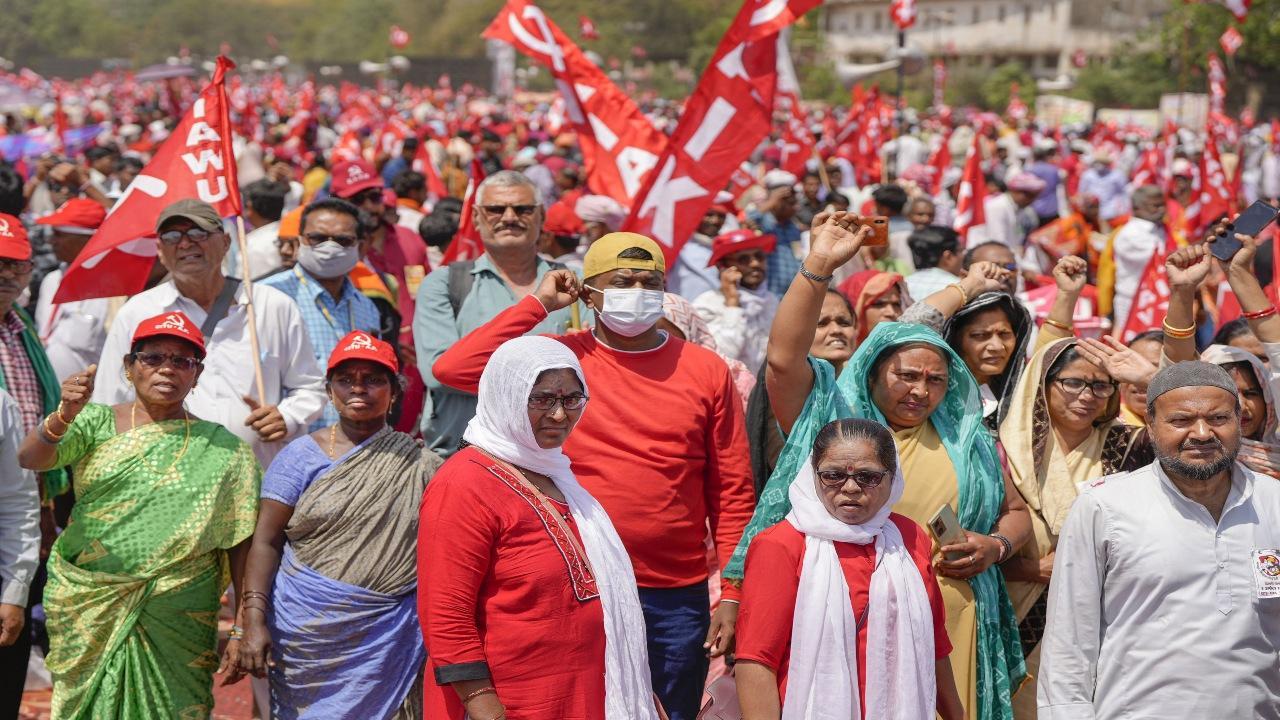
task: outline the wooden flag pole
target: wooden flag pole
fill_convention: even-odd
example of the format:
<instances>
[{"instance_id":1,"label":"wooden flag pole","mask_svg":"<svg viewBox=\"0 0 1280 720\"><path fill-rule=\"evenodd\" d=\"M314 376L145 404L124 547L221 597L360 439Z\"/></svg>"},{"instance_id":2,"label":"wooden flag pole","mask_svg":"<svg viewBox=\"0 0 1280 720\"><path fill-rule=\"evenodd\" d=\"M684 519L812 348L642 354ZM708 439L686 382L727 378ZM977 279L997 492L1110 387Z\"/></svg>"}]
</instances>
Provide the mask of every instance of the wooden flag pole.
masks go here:
<instances>
[{"instance_id":1,"label":"wooden flag pole","mask_svg":"<svg viewBox=\"0 0 1280 720\"><path fill-rule=\"evenodd\" d=\"M256 316L253 303L252 282L250 275L250 265L248 255L248 249L243 217L238 215L236 220L239 250L243 277L242 282L245 290L248 321L247 323L253 361L255 380L259 403L264 406L271 404L266 398L265 387L261 362L261 355L256 326Z\"/></svg>"}]
</instances>

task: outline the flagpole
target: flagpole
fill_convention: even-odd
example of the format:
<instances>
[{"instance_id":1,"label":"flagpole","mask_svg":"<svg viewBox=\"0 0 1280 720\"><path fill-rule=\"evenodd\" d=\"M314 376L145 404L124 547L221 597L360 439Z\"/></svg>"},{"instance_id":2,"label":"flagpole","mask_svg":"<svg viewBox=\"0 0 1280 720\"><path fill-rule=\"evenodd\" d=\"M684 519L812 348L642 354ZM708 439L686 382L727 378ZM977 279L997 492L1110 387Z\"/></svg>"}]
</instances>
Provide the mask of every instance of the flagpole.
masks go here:
<instances>
[{"instance_id":1,"label":"flagpole","mask_svg":"<svg viewBox=\"0 0 1280 720\"><path fill-rule=\"evenodd\" d=\"M260 346L257 334L256 321L256 316L253 303L252 280L250 276L250 265L243 216L238 215L236 219L238 245L242 268L242 282L245 290L248 333L252 352L256 386L259 402L264 406L269 404L266 395L261 360Z\"/></svg>"}]
</instances>

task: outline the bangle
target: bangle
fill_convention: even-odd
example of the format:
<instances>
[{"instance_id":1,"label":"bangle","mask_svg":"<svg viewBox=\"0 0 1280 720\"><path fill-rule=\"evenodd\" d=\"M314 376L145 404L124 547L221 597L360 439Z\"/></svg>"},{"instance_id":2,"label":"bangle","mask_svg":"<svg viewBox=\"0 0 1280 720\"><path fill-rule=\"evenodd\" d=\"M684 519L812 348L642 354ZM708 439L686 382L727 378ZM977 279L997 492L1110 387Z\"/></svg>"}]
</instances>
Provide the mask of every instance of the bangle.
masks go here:
<instances>
[{"instance_id":1,"label":"bangle","mask_svg":"<svg viewBox=\"0 0 1280 720\"><path fill-rule=\"evenodd\" d=\"M462 703L465 704L469 702L475 698L485 694L496 694L496 688L492 686L487 686L476 690L468 694L462 698Z\"/></svg>"},{"instance_id":2,"label":"bangle","mask_svg":"<svg viewBox=\"0 0 1280 720\"><path fill-rule=\"evenodd\" d=\"M1005 561L1008 557L1012 555L1012 544L1010 540L1002 534L997 533L993 533L988 536L1000 542L1001 546L1001 550L996 562L1001 563Z\"/></svg>"},{"instance_id":3,"label":"bangle","mask_svg":"<svg viewBox=\"0 0 1280 720\"><path fill-rule=\"evenodd\" d=\"M54 414L56 414L58 420L68 427L70 426L72 421L65 418L63 411L63 403L64 402L60 401L56 409Z\"/></svg>"},{"instance_id":4,"label":"bangle","mask_svg":"<svg viewBox=\"0 0 1280 720\"><path fill-rule=\"evenodd\" d=\"M1045 317L1045 323L1051 326L1067 332L1074 332L1074 328L1072 324L1067 324L1057 321L1050 317Z\"/></svg>"},{"instance_id":5,"label":"bangle","mask_svg":"<svg viewBox=\"0 0 1280 720\"><path fill-rule=\"evenodd\" d=\"M256 591L243 591L241 594L241 598L242 602L251 598L257 597L266 601L270 600L269 596L264 593Z\"/></svg>"},{"instance_id":6,"label":"bangle","mask_svg":"<svg viewBox=\"0 0 1280 720\"><path fill-rule=\"evenodd\" d=\"M1266 309L1254 312L1242 312L1242 317L1248 320L1257 320L1276 315L1277 311L1275 306L1271 306Z\"/></svg>"},{"instance_id":7,"label":"bangle","mask_svg":"<svg viewBox=\"0 0 1280 720\"><path fill-rule=\"evenodd\" d=\"M799 274L812 281L818 283L825 283L829 282L833 279L834 275L818 275L808 270L802 264L799 270Z\"/></svg>"},{"instance_id":8,"label":"bangle","mask_svg":"<svg viewBox=\"0 0 1280 720\"><path fill-rule=\"evenodd\" d=\"M954 283L947 286L947 288L956 290L961 295L961 306L967 305L969 301L969 296L960 283Z\"/></svg>"},{"instance_id":9,"label":"bangle","mask_svg":"<svg viewBox=\"0 0 1280 720\"><path fill-rule=\"evenodd\" d=\"M65 430L63 434L58 434L52 431L49 425L49 421L52 415L50 415L45 417L42 425L43 429L43 433L48 437L44 438L52 444L56 444L60 442L65 435Z\"/></svg>"},{"instance_id":10,"label":"bangle","mask_svg":"<svg viewBox=\"0 0 1280 720\"><path fill-rule=\"evenodd\" d=\"M1186 328L1176 328L1169 325L1167 318L1162 322L1163 332L1168 336L1174 339L1186 339L1194 336L1197 329L1194 323L1190 326Z\"/></svg>"},{"instance_id":11,"label":"bangle","mask_svg":"<svg viewBox=\"0 0 1280 720\"><path fill-rule=\"evenodd\" d=\"M230 629L229 635L229 639L240 639L243 637L244 631L242 627L233 624Z\"/></svg>"}]
</instances>

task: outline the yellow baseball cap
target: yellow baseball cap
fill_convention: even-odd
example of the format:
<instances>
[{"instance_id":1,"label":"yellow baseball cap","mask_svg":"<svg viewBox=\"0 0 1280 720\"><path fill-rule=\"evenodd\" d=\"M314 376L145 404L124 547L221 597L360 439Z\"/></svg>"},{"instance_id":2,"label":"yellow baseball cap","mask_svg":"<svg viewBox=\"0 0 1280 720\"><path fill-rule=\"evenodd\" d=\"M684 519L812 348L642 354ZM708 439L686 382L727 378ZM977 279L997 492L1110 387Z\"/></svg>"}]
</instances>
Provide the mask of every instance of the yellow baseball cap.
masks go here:
<instances>
[{"instance_id":1,"label":"yellow baseball cap","mask_svg":"<svg viewBox=\"0 0 1280 720\"><path fill-rule=\"evenodd\" d=\"M605 235L590 245L583 261L583 278L591 278L610 271L620 269L647 270L665 272L665 257L659 245L651 239L640 234L628 232L614 232ZM622 258L618 257L621 253L630 248L639 248L647 251L654 259L648 260Z\"/></svg>"}]
</instances>

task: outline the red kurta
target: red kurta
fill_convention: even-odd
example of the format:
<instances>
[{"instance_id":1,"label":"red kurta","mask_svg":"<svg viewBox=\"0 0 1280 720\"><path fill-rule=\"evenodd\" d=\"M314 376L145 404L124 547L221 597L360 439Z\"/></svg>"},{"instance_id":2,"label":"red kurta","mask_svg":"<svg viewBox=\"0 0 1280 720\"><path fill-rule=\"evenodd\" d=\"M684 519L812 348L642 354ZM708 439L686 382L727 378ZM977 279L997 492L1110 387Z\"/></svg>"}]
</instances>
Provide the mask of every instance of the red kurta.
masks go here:
<instances>
[{"instance_id":1,"label":"red kurta","mask_svg":"<svg viewBox=\"0 0 1280 720\"><path fill-rule=\"evenodd\" d=\"M780 699L785 697L794 612L805 549L805 536L784 520L759 534L752 542L747 557L740 612L737 624L737 660L758 662L777 673ZM874 544L863 545L835 542L835 547L850 594L855 619L860 620L856 644L860 696L865 700L867 624L864 619L875 558ZM945 627L945 609L931 563L932 541L920 527L904 516L893 513L889 517L900 530L904 543L920 572L933 612L935 658L948 657L952 649Z\"/></svg>"},{"instance_id":2,"label":"red kurta","mask_svg":"<svg viewBox=\"0 0 1280 720\"><path fill-rule=\"evenodd\" d=\"M490 677L510 720L598 720L604 718L604 670L605 636L602 611L594 579L564 538L552 539L559 526L541 517L541 508L501 478L505 472L477 449L466 448L444 463L428 486L421 507L418 552L419 582L418 607L429 659L424 688L426 719L431 720L462 720L465 711L449 682ZM568 526L576 537L579 531L570 516ZM567 514L568 507L560 503L561 514ZM577 568L572 581L569 566Z\"/></svg>"},{"instance_id":3,"label":"red kurta","mask_svg":"<svg viewBox=\"0 0 1280 720\"><path fill-rule=\"evenodd\" d=\"M555 337L579 357L591 399L564 447L579 481L605 508L632 560L638 585L645 588L682 588L706 582L708 575L704 540L709 521L721 562L728 560L753 512L754 500L742 406L727 365L716 353L671 337L653 351L623 352L602 345L590 331ZM439 382L473 394L489 357L504 341L523 335L548 315L535 296L528 296L454 344L437 361L432 370ZM725 598L737 599L738 589L722 583Z\"/></svg>"}]
</instances>

